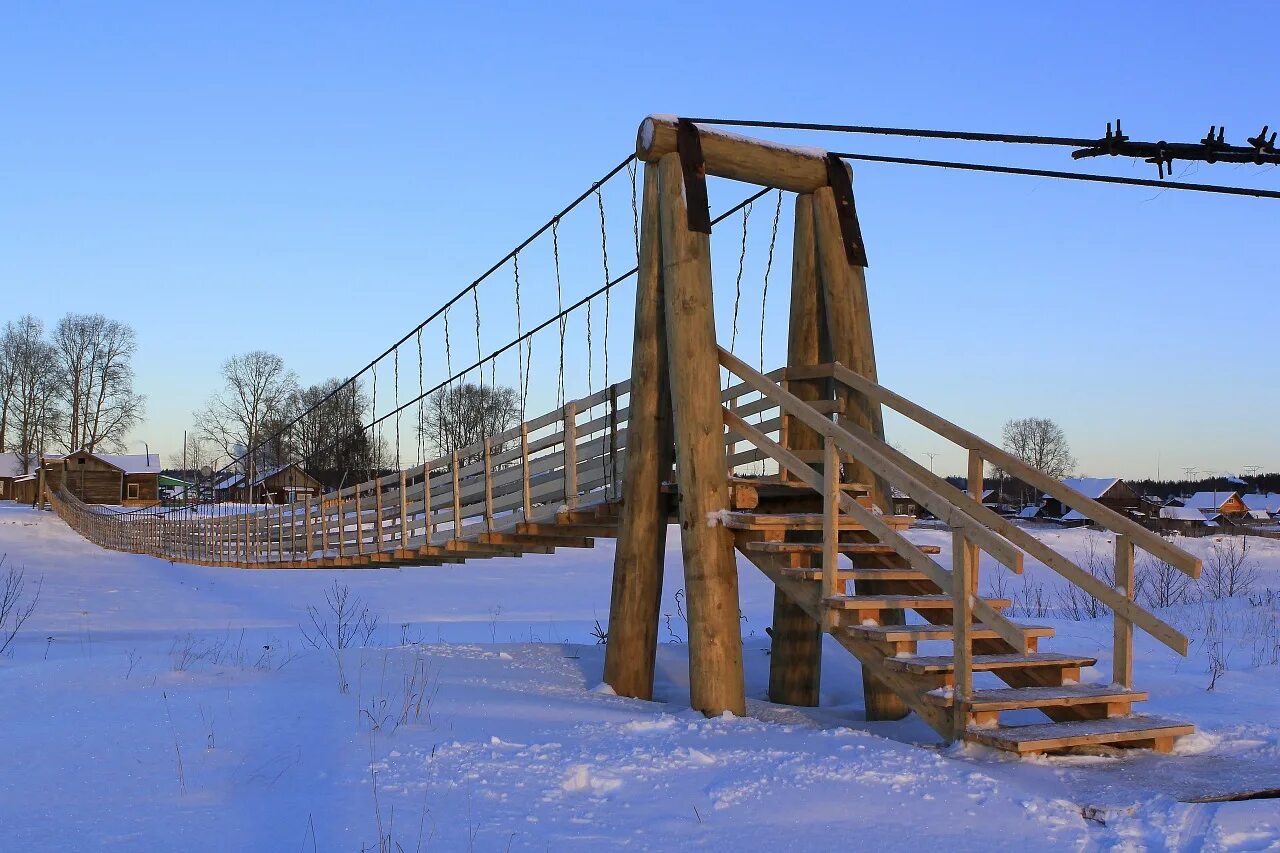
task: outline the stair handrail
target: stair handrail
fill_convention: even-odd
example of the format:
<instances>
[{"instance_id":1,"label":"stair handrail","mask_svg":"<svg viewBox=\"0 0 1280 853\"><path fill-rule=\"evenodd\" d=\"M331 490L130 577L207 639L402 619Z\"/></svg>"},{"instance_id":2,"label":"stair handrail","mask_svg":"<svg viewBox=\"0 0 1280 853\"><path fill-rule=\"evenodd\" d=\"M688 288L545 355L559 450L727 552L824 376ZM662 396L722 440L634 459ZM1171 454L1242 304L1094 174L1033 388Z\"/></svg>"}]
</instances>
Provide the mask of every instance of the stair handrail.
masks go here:
<instances>
[{"instance_id":1,"label":"stair handrail","mask_svg":"<svg viewBox=\"0 0 1280 853\"><path fill-rule=\"evenodd\" d=\"M877 514L840 490L836 496L840 511L850 516L906 561L910 567L922 573L945 593L953 591L951 573L900 534ZM757 446L799 480L821 494L824 490L823 476L793 453L768 437L728 408L723 408L722 412L726 426ZM1029 646L1029 637L1026 631L1014 623L984 600L976 599L973 603L973 614L1016 649L1026 651ZM824 563L824 572L827 566L834 572L835 560ZM834 573L827 585L834 586Z\"/></svg>"},{"instance_id":2,"label":"stair handrail","mask_svg":"<svg viewBox=\"0 0 1280 853\"><path fill-rule=\"evenodd\" d=\"M1201 560L1169 543L1161 537L1106 506L1089 498L1062 482L1033 467L995 445L875 382L860 375L838 362L828 365L788 369L788 376L796 378L829 377L888 407L967 450L979 452L984 459L1085 515L1106 529L1129 536L1135 545L1172 565L1192 578L1199 578L1202 566Z\"/></svg>"},{"instance_id":3,"label":"stair handrail","mask_svg":"<svg viewBox=\"0 0 1280 853\"><path fill-rule=\"evenodd\" d=\"M994 533L998 534L1101 602L1114 613L1117 622L1134 624L1182 656L1188 655L1189 638L1135 602L1131 583L1122 591L1111 587L1021 528L948 484L935 484L940 492L968 510L970 516ZM955 443L1024 477L1032 485L1042 482L1050 486L1057 482L975 435L836 363L787 369L787 378L832 378L905 415ZM1114 532L1125 534L1127 542L1163 558L1175 558L1184 571L1191 568L1198 577L1200 561L1131 521L1058 482L1059 489L1045 489L1052 494L1070 493L1071 505L1078 504L1094 515L1115 523ZM873 444L892 466L923 478L931 476L920 464L846 420L840 427L833 424L827 434L845 434L859 445ZM751 369L730 354L724 352L724 360L744 368ZM806 405L794 397L791 407Z\"/></svg>"}]
</instances>

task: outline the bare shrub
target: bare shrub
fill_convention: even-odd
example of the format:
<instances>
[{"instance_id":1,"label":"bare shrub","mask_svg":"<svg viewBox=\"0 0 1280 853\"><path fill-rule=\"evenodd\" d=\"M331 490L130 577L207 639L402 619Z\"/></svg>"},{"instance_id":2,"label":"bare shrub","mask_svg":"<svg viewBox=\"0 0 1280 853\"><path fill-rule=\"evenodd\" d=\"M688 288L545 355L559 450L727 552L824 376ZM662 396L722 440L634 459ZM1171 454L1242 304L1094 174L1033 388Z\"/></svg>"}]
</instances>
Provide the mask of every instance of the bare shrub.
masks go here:
<instances>
[{"instance_id":1,"label":"bare shrub","mask_svg":"<svg viewBox=\"0 0 1280 853\"><path fill-rule=\"evenodd\" d=\"M1144 555L1140 560L1136 569L1142 581L1137 584L1137 597L1148 609L1165 608L1188 603L1193 589L1192 578L1168 562L1150 555Z\"/></svg>"},{"instance_id":2,"label":"bare shrub","mask_svg":"<svg viewBox=\"0 0 1280 853\"><path fill-rule=\"evenodd\" d=\"M1110 610L1098 599L1088 592L1073 584L1068 584L1059 591L1059 603L1065 617L1078 621L1098 618ZM1086 538L1081 568L1109 588L1115 589L1115 568L1114 557L1099 548L1099 538L1090 534Z\"/></svg>"},{"instance_id":3,"label":"bare shrub","mask_svg":"<svg viewBox=\"0 0 1280 853\"><path fill-rule=\"evenodd\" d=\"M366 646L377 628L378 617L370 611L359 596L352 596L349 586L334 581L325 592L327 615L317 606L307 605L307 612L311 622L311 629L301 625L300 629L306 642L317 650L328 648L334 656L337 665L339 690L345 694L350 689L345 675L342 652L358 639Z\"/></svg>"},{"instance_id":4,"label":"bare shrub","mask_svg":"<svg viewBox=\"0 0 1280 853\"><path fill-rule=\"evenodd\" d=\"M1249 595L1258 580L1257 564L1250 557L1251 546L1247 536L1230 536L1217 539L1212 543L1199 587L1204 597L1218 599Z\"/></svg>"},{"instance_id":5,"label":"bare shrub","mask_svg":"<svg viewBox=\"0 0 1280 853\"><path fill-rule=\"evenodd\" d=\"M10 566L4 574L0 591L0 655L4 654L10 647L19 631L32 615L38 603L42 587L43 577L37 583L35 591L28 599L25 595L25 570ZM0 555L0 568L4 567L7 555Z\"/></svg>"},{"instance_id":6,"label":"bare shrub","mask_svg":"<svg viewBox=\"0 0 1280 853\"><path fill-rule=\"evenodd\" d=\"M1021 586L1014 600L1013 610L1015 615L1025 618L1043 618L1048 614L1050 607L1050 600L1048 592L1043 584L1036 581L1028 574L1023 574Z\"/></svg>"}]
</instances>

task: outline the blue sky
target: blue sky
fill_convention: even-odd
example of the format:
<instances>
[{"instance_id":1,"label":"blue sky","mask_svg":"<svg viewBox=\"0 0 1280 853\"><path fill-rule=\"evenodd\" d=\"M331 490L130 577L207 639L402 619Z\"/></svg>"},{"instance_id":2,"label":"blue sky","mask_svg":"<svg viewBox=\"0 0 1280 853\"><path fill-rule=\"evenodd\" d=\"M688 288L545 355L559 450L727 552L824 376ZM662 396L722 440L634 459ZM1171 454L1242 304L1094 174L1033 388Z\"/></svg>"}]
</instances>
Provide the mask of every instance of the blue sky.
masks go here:
<instances>
[{"instance_id":1,"label":"blue sky","mask_svg":"<svg viewBox=\"0 0 1280 853\"><path fill-rule=\"evenodd\" d=\"M306 382L350 373L415 324L631 150L637 122L651 112L1091 136L1118 115L1133 138L1198 140L1211 124L1224 124L1235 142L1279 121L1273 13L1251 4L1165 4L1158 14L1109 4L993 4L831 5L811 4L265 4L7 4L0 36L0 279L6 319L30 311L51 322L67 310L99 311L132 323L140 334L139 389L150 397L148 421L134 438L166 453L177 450L192 413L216 387L220 361L257 347L280 353ZM1063 423L1085 474L1143 476L1199 470L1280 469L1275 240L1276 202L855 164L858 203L872 265L868 273L882 381L991 439L1007 418L1042 414ZM837 148L1073 168L1064 150L772 133L775 138ZM738 223L717 231L717 296L723 335L731 308ZM1274 168L1197 165L1184 178L1280 188ZM753 210L746 313L759 314L759 275L772 205ZM546 250L523 265L529 316L554 305ZM619 289L613 309L611 378L626 372L630 290ZM914 454L940 450L938 470L962 470L960 454L891 421L892 439ZM597 285L585 223L565 265L581 293ZM481 305L492 343L513 326L510 292L493 290ZM630 237L625 186L609 196L614 272ZM765 361L781 360L782 301L770 304ZM554 398L555 374L534 371L531 406ZM1089 165L1149 178L1152 167L1117 161ZM774 294L786 292L785 246L775 261ZM584 335L570 333L569 360L580 370ZM551 339L536 341L535 365L555 358Z\"/></svg>"}]
</instances>

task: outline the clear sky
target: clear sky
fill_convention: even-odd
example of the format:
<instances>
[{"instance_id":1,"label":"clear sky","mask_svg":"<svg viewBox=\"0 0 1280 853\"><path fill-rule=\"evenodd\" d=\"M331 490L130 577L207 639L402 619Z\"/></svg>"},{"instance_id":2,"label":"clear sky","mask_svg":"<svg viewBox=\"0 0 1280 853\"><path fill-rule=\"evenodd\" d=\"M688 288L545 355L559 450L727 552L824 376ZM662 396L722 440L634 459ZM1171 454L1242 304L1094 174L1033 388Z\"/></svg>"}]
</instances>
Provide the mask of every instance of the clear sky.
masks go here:
<instances>
[{"instance_id":1,"label":"clear sky","mask_svg":"<svg viewBox=\"0 0 1280 853\"><path fill-rule=\"evenodd\" d=\"M192 413L216 387L220 361L250 348L276 351L308 382L350 373L415 324L631 150L637 123L647 112L1090 136L1118 115L1133 138L1197 141L1211 124L1225 124L1232 142L1280 122L1275 10L1264 4L949 4L760 4L226 3L5 3L0 45L0 320L31 311L52 323L65 311L98 311L132 323L139 333L138 388L149 397L148 420L133 438L167 454L178 449ZM993 440L1008 417L1047 415L1064 425L1085 474L1139 476L1260 466L1280 471L1280 347L1276 346L1278 202L855 164L858 205L872 265L868 273L882 382ZM1073 168L1065 150L773 133L774 138L836 148ZM1280 188L1274 168L1177 164L1183 178ZM938 471L962 471L961 455L891 422L891 439L915 455L938 450ZM717 251L718 319L731 306L735 255ZM526 265L526 308L547 308L547 268ZM780 362L784 302L772 303L766 361ZM766 239L772 204L751 217L753 263ZM1089 166L1150 178L1155 167L1118 161ZM535 394L554 400L554 378L534 370ZM510 314L510 299L486 294L487 316ZM630 332L625 309L613 318L613 347ZM780 251L773 283L784 294L788 262ZM626 350L614 350L613 377L626 373Z\"/></svg>"}]
</instances>

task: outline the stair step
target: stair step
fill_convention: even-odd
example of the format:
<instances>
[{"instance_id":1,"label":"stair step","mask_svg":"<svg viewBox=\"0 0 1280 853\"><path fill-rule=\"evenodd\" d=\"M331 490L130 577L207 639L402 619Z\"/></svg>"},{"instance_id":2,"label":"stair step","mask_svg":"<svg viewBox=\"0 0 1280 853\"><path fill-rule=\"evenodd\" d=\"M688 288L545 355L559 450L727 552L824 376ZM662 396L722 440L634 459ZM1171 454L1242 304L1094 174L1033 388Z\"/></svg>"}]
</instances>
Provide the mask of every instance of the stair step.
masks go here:
<instances>
[{"instance_id":1,"label":"stair step","mask_svg":"<svg viewBox=\"0 0 1280 853\"><path fill-rule=\"evenodd\" d=\"M828 607L839 610L864 610L907 609L923 610L952 609L954 603L951 596L939 594L935 595L921 594L923 595L839 595L826 598L824 602ZM983 598L984 601L997 610L1008 609L1013 603L1007 599Z\"/></svg>"},{"instance_id":2,"label":"stair step","mask_svg":"<svg viewBox=\"0 0 1280 853\"><path fill-rule=\"evenodd\" d=\"M973 711L994 711L1101 704L1112 702L1135 702L1148 700L1148 694L1143 691L1135 691L1112 685L1061 685L1063 686L984 689L974 691L971 700L967 703ZM925 702L949 708L954 702L954 698L949 689L931 691L924 696Z\"/></svg>"},{"instance_id":3,"label":"stair step","mask_svg":"<svg viewBox=\"0 0 1280 853\"><path fill-rule=\"evenodd\" d=\"M974 655L972 659L972 671L987 671L1003 669L1024 669L1042 667L1075 668L1095 665L1097 658L1076 656L1057 653L1035 653L1031 654ZM888 668L915 674L950 673L954 671L954 658L949 655L934 656L885 657L884 663Z\"/></svg>"},{"instance_id":4,"label":"stair step","mask_svg":"<svg viewBox=\"0 0 1280 853\"><path fill-rule=\"evenodd\" d=\"M728 511L721 514L720 523L727 528L739 530L758 530L777 531L800 530L823 530L823 516L819 513L790 513L774 514ZM916 519L911 516L882 515L879 519L895 530L907 529ZM866 530L865 526L842 514L839 525L839 530Z\"/></svg>"},{"instance_id":5,"label":"stair step","mask_svg":"<svg viewBox=\"0 0 1280 853\"><path fill-rule=\"evenodd\" d=\"M1019 753L1039 752L1076 746L1110 744L1148 745L1160 751L1169 751L1174 739L1194 732L1194 726L1179 720L1145 715L1134 715L1095 720L990 728L971 726L966 729L965 739L996 748Z\"/></svg>"},{"instance_id":6,"label":"stair step","mask_svg":"<svg viewBox=\"0 0 1280 853\"><path fill-rule=\"evenodd\" d=\"M887 581L929 581L930 577L919 571L911 568L843 567L837 570L837 582L864 580ZM782 572L785 576L798 580L818 582L822 579L822 568L783 568Z\"/></svg>"},{"instance_id":7,"label":"stair step","mask_svg":"<svg viewBox=\"0 0 1280 853\"><path fill-rule=\"evenodd\" d=\"M798 480L781 480L775 476L765 477L752 477L730 476L729 481L730 485L744 485L758 488L762 494L769 492L784 493L790 491L811 492L816 494L815 490L806 483ZM870 488L867 484L859 483L841 483L840 487L842 491L859 494L866 494L870 492Z\"/></svg>"},{"instance_id":8,"label":"stair step","mask_svg":"<svg viewBox=\"0 0 1280 853\"><path fill-rule=\"evenodd\" d=\"M927 641L934 640L949 640L953 638L954 628L949 625L915 625L900 625L850 626L845 630L854 637L881 642ZM1055 629L1047 626L1025 625L1017 625L1030 637L1051 637L1055 635ZM975 624L972 629L973 639L999 639L1000 635L995 630Z\"/></svg>"},{"instance_id":9,"label":"stair step","mask_svg":"<svg viewBox=\"0 0 1280 853\"><path fill-rule=\"evenodd\" d=\"M768 542L749 542L746 546L748 550L772 553L789 553L822 554L823 543ZM880 543L839 543L838 551L845 555L896 555L896 551L892 546ZM917 546L917 550L926 554L938 554L942 549L938 546Z\"/></svg>"}]
</instances>

